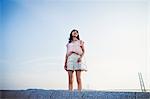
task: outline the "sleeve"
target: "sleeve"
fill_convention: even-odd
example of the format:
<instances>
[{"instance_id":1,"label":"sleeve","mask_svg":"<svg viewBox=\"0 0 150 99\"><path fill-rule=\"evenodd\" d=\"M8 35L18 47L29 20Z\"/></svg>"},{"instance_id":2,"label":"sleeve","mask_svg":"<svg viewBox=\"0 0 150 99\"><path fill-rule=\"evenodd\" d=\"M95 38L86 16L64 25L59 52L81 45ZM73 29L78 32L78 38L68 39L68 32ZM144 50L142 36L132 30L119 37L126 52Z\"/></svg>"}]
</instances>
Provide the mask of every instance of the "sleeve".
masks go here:
<instances>
[{"instance_id":1,"label":"sleeve","mask_svg":"<svg viewBox=\"0 0 150 99\"><path fill-rule=\"evenodd\" d=\"M67 42L66 47L68 47L68 43Z\"/></svg>"}]
</instances>

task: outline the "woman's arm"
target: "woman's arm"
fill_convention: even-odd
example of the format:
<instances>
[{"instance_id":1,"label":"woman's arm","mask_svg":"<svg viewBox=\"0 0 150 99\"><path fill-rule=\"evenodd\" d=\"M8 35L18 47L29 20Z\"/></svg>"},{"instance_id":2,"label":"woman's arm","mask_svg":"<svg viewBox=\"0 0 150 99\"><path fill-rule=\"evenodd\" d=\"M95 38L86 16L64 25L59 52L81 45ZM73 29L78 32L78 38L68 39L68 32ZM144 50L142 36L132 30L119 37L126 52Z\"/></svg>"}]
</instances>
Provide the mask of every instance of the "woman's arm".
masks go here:
<instances>
[{"instance_id":1,"label":"woman's arm","mask_svg":"<svg viewBox=\"0 0 150 99\"><path fill-rule=\"evenodd\" d=\"M67 61L68 57L66 53L65 59L65 63L67 63Z\"/></svg>"},{"instance_id":2,"label":"woman's arm","mask_svg":"<svg viewBox=\"0 0 150 99\"><path fill-rule=\"evenodd\" d=\"M80 55L81 57L82 58L85 52L84 43L85 42L81 41L81 48L83 53Z\"/></svg>"},{"instance_id":3,"label":"woman's arm","mask_svg":"<svg viewBox=\"0 0 150 99\"><path fill-rule=\"evenodd\" d=\"M67 51L65 57L64 69L67 70L67 60L68 58ZM66 44L67 49L68 48L68 44Z\"/></svg>"},{"instance_id":4,"label":"woman's arm","mask_svg":"<svg viewBox=\"0 0 150 99\"><path fill-rule=\"evenodd\" d=\"M81 41L81 46L80 46L82 50L82 54L80 54L80 56L78 60L78 62L81 62L81 60L84 55L85 51L84 47L84 43L85 42Z\"/></svg>"},{"instance_id":5,"label":"woman's arm","mask_svg":"<svg viewBox=\"0 0 150 99\"><path fill-rule=\"evenodd\" d=\"M64 69L67 70L67 61L68 57L66 53L65 60Z\"/></svg>"}]
</instances>

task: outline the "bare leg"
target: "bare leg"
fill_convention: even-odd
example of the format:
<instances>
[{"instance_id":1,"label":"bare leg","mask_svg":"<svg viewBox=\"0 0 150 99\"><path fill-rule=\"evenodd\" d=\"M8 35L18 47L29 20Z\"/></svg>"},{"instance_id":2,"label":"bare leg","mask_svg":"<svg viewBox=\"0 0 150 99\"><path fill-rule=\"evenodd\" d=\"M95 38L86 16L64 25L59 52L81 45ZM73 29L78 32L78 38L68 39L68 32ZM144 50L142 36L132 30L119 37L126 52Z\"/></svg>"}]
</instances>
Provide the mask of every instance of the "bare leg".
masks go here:
<instances>
[{"instance_id":1,"label":"bare leg","mask_svg":"<svg viewBox=\"0 0 150 99\"><path fill-rule=\"evenodd\" d=\"M76 70L76 76L78 87L78 91L81 91L82 90L82 86L81 75L81 70Z\"/></svg>"},{"instance_id":2,"label":"bare leg","mask_svg":"<svg viewBox=\"0 0 150 99\"><path fill-rule=\"evenodd\" d=\"M73 89L73 71L68 71L68 81L69 79L68 83L69 91L72 91Z\"/></svg>"}]
</instances>

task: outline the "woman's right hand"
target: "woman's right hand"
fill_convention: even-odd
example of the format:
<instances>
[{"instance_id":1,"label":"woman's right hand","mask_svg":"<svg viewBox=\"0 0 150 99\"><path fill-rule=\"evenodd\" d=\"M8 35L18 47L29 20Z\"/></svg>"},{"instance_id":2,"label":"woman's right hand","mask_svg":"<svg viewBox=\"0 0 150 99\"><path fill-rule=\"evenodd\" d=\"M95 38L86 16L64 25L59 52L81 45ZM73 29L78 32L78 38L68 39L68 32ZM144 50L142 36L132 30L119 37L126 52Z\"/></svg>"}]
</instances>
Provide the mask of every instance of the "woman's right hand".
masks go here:
<instances>
[{"instance_id":1,"label":"woman's right hand","mask_svg":"<svg viewBox=\"0 0 150 99\"><path fill-rule=\"evenodd\" d=\"M66 71L67 69L67 63L65 63L64 68Z\"/></svg>"}]
</instances>

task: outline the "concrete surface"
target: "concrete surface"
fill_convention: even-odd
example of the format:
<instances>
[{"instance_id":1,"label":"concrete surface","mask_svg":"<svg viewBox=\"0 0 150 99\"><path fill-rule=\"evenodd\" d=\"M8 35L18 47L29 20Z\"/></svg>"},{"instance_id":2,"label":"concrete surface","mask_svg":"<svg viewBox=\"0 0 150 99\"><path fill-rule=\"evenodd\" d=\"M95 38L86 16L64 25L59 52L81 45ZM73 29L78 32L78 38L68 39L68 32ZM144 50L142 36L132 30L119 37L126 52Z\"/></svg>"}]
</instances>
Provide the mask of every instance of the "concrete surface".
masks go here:
<instances>
[{"instance_id":1,"label":"concrete surface","mask_svg":"<svg viewBox=\"0 0 150 99\"><path fill-rule=\"evenodd\" d=\"M35 89L29 89L27 90L0 90L0 93L1 97L0 99L146 99L150 99L150 92L121 92L107 91L109 92L105 91L84 91L80 92L76 91L70 92L66 90L51 90Z\"/></svg>"}]
</instances>

